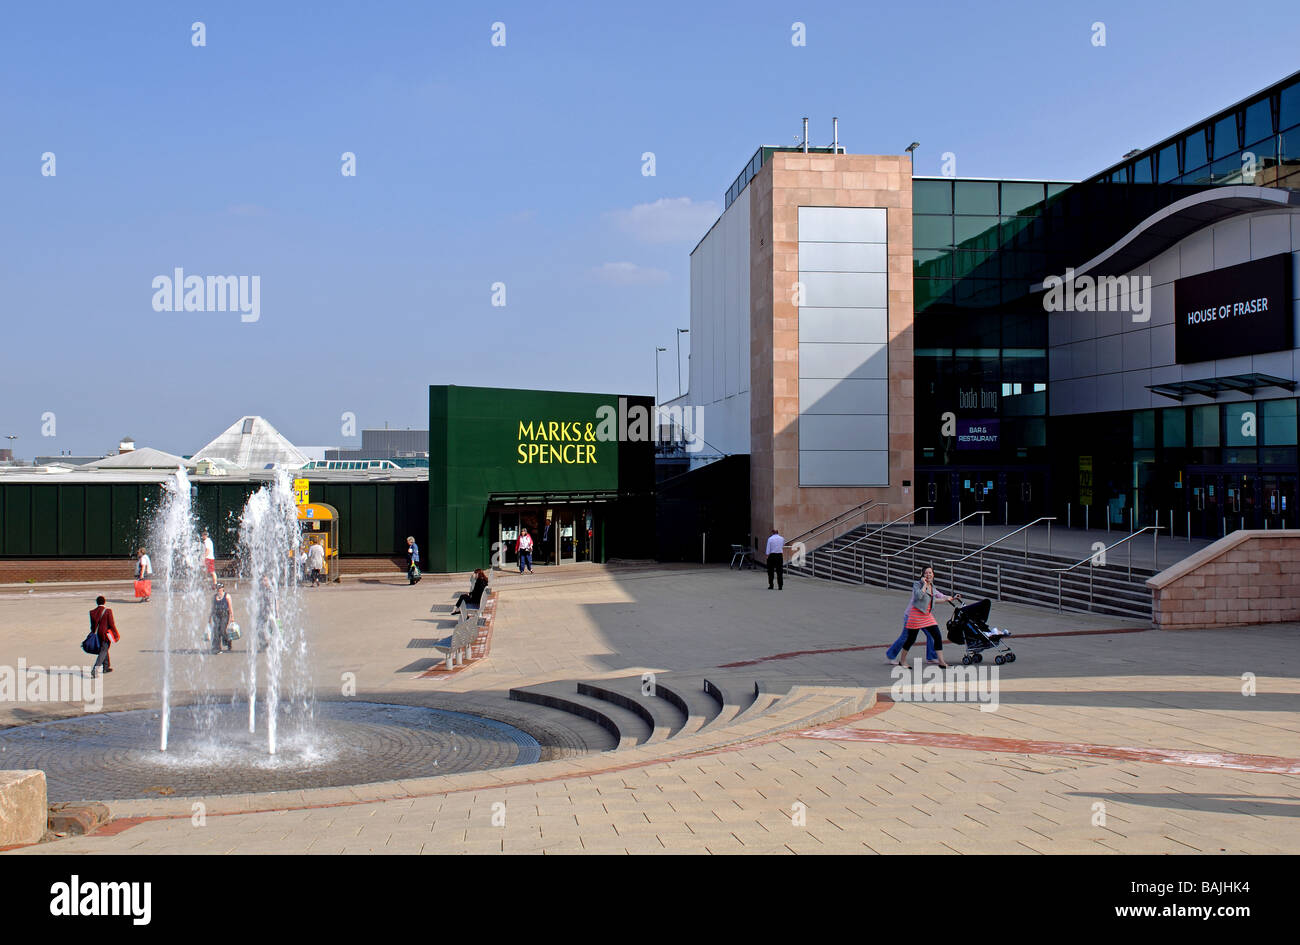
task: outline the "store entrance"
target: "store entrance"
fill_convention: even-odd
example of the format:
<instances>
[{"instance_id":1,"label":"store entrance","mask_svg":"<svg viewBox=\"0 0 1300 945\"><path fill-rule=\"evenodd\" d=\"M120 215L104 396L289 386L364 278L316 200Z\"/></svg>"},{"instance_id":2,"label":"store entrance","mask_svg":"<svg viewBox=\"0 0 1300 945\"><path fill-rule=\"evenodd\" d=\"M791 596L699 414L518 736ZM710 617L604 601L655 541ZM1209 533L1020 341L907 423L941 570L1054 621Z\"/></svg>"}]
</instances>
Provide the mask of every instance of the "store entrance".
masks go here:
<instances>
[{"instance_id":1,"label":"store entrance","mask_svg":"<svg viewBox=\"0 0 1300 945\"><path fill-rule=\"evenodd\" d=\"M566 564L595 560L597 517L590 506L539 506L519 508L508 508L494 512L497 538L493 561L503 568L518 568L518 542L523 531L527 530L533 540L533 566Z\"/></svg>"},{"instance_id":2,"label":"store entrance","mask_svg":"<svg viewBox=\"0 0 1300 945\"><path fill-rule=\"evenodd\" d=\"M929 514L922 513L915 518L915 523L947 523L955 520L956 501L953 486L955 475L949 470L932 471L926 470L917 473L919 485L917 503L917 508L930 507Z\"/></svg>"},{"instance_id":3,"label":"store entrance","mask_svg":"<svg viewBox=\"0 0 1300 945\"><path fill-rule=\"evenodd\" d=\"M1206 467L1193 466L1188 468L1186 496L1183 514L1190 513L1192 530L1198 537L1215 538L1238 529L1252 529L1296 527L1297 476L1293 473L1279 472L1256 466Z\"/></svg>"},{"instance_id":4,"label":"store entrance","mask_svg":"<svg viewBox=\"0 0 1300 945\"><path fill-rule=\"evenodd\" d=\"M1267 528L1281 528L1296 527L1297 475L1267 473L1262 476L1262 492L1260 506Z\"/></svg>"},{"instance_id":5,"label":"store entrance","mask_svg":"<svg viewBox=\"0 0 1300 945\"><path fill-rule=\"evenodd\" d=\"M1012 470L1005 474L1006 483L1002 513L1007 524L1014 525L1026 524L1045 514L1047 470L1027 468L1020 470Z\"/></svg>"},{"instance_id":6,"label":"store entrance","mask_svg":"<svg viewBox=\"0 0 1300 945\"><path fill-rule=\"evenodd\" d=\"M986 511L990 513L985 522L995 522L1001 519L1001 509L996 509L997 497L997 475L994 471L985 469L968 469L959 472L958 479L960 484L958 514L959 518L968 516L977 511Z\"/></svg>"}]
</instances>

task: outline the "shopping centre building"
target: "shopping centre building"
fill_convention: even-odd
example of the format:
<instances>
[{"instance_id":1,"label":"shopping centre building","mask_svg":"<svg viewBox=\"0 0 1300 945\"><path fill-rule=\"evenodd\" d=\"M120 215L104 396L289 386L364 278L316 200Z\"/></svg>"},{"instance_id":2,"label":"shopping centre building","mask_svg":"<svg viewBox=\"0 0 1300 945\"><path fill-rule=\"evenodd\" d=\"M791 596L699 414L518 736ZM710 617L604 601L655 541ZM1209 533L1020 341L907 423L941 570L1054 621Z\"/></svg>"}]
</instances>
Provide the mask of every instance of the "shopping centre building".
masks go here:
<instances>
[{"instance_id":1,"label":"shopping centre building","mask_svg":"<svg viewBox=\"0 0 1300 945\"><path fill-rule=\"evenodd\" d=\"M691 254L690 384L676 404L704 408L712 455L748 455L752 537L775 525L790 537L870 499L892 518L928 506L931 520L948 522L982 509L995 522L1023 523L1043 514L1094 525L1173 524L1175 533L1213 536L1239 527L1295 527L1297 492L1297 253L1300 249L1300 77L1300 72L1080 182L912 177L910 156L850 155L839 149L761 148L728 190L723 213Z\"/></svg>"},{"instance_id":2,"label":"shopping centre building","mask_svg":"<svg viewBox=\"0 0 1300 945\"><path fill-rule=\"evenodd\" d=\"M840 148L760 148L726 192L724 211L691 253L689 391L668 405L704 418L699 452L658 446L646 396L431 386L427 451L417 431L393 431L367 449L312 463L258 418L245 417L186 462L204 522L214 525L220 555L232 549L238 509L278 463L309 480L312 498L334 507L343 558L401 559L408 533L417 536L431 571L513 565L520 530L533 532L539 562L726 558L732 543L759 543L773 526L792 539L865 502L878 522L923 510L930 521L954 521L977 510L1016 525L1047 514L1076 525L1171 526L1177 535L1215 536L1237 528L1296 527L1300 216L1300 79L1300 72L1080 182L913 177L911 155L849 155ZM17 574L32 561L128 557L160 485L183 459L139 450L82 465L59 458L39 468L0 469L0 568ZM613 411L614 429L596 432Z\"/></svg>"}]
</instances>

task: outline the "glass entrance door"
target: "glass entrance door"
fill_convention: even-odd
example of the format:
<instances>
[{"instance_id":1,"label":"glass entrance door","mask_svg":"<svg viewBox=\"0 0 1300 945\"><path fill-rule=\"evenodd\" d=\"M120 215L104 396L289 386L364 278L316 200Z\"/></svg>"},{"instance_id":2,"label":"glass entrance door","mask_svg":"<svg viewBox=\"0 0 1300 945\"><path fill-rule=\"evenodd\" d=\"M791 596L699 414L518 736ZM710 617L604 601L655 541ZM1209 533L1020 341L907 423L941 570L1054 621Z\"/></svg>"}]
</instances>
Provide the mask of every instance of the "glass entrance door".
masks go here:
<instances>
[{"instance_id":1,"label":"glass entrance door","mask_svg":"<svg viewBox=\"0 0 1300 945\"><path fill-rule=\"evenodd\" d=\"M1295 512L1297 477L1293 475L1266 474L1262 478L1261 511L1268 529L1294 527L1297 520Z\"/></svg>"},{"instance_id":2,"label":"glass entrance door","mask_svg":"<svg viewBox=\"0 0 1300 945\"><path fill-rule=\"evenodd\" d=\"M1224 475L1224 515L1226 515L1228 531L1254 527L1256 509L1255 478L1251 473L1234 472Z\"/></svg>"},{"instance_id":3,"label":"glass entrance door","mask_svg":"<svg viewBox=\"0 0 1300 945\"><path fill-rule=\"evenodd\" d=\"M496 562L502 567L511 566L517 566L518 557L516 550L520 532L520 518L518 512L508 511L502 511L498 517L498 547L494 549Z\"/></svg>"},{"instance_id":4,"label":"glass entrance door","mask_svg":"<svg viewBox=\"0 0 1300 945\"><path fill-rule=\"evenodd\" d=\"M558 559L560 563L571 563L577 560L576 523L576 511L571 508L557 510L556 523L557 521Z\"/></svg>"},{"instance_id":5,"label":"glass entrance door","mask_svg":"<svg viewBox=\"0 0 1300 945\"><path fill-rule=\"evenodd\" d=\"M915 524L932 523L948 523L955 520L957 502L953 484L957 475L948 469L918 471L917 475L918 489L915 508L931 507L929 513L919 513L913 520Z\"/></svg>"},{"instance_id":6,"label":"glass entrance door","mask_svg":"<svg viewBox=\"0 0 1300 945\"><path fill-rule=\"evenodd\" d=\"M1046 473L1034 470L1013 471L1006 473L1007 481L1004 514L1012 525L1026 524L1044 513Z\"/></svg>"},{"instance_id":7,"label":"glass entrance door","mask_svg":"<svg viewBox=\"0 0 1300 945\"><path fill-rule=\"evenodd\" d=\"M1198 537L1219 537L1223 528L1223 521L1220 507L1223 497L1223 493L1219 476L1212 472L1197 471L1193 469L1188 472L1188 510L1191 514L1192 529Z\"/></svg>"},{"instance_id":8,"label":"glass entrance door","mask_svg":"<svg viewBox=\"0 0 1300 945\"><path fill-rule=\"evenodd\" d=\"M959 509L960 517L967 516L976 511L982 510L992 512L993 506L997 499L996 486L996 475L990 470L977 470L962 470L960 477L961 488Z\"/></svg>"}]
</instances>

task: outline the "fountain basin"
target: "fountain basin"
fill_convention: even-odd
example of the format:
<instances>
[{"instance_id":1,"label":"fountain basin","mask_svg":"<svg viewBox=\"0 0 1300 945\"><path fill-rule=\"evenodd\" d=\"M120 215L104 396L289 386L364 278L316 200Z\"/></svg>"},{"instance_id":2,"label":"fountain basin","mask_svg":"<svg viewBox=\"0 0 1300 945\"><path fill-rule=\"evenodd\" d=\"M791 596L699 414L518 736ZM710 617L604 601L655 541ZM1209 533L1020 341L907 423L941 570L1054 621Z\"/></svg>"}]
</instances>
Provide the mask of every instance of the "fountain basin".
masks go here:
<instances>
[{"instance_id":1,"label":"fountain basin","mask_svg":"<svg viewBox=\"0 0 1300 945\"><path fill-rule=\"evenodd\" d=\"M542 747L530 734L500 721L443 709L353 701L316 702L313 724L308 731L297 731L289 714L281 713L282 734L276 755L268 754L263 719L255 732L249 733L247 702L172 707L169 751L158 749L159 713L156 709L106 712L0 730L0 768L37 768L45 771L50 802L289 791L418 778L538 762Z\"/></svg>"}]
</instances>

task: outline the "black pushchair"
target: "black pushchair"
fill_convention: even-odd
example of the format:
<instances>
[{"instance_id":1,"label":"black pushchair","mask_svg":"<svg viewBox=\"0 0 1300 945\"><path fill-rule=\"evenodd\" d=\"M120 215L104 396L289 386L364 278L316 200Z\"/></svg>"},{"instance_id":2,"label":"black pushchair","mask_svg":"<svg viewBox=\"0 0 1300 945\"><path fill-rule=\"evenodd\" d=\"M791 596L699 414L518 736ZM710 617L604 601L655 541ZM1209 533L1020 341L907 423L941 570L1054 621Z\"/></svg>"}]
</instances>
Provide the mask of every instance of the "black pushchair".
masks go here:
<instances>
[{"instance_id":1,"label":"black pushchair","mask_svg":"<svg viewBox=\"0 0 1300 945\"><path fill-rule=\"evenodd\" d=\"M966 651L961 660L963 665L982 662L984 650L995 649L994 663L998 665L1015 661L1016 657L1005 641L1012 634L1003 629L989 627L988 622L991 605L990 599L982 599L969 605L959 606L954 605L954 613L947 623L947 635L950 642L965 647Z\"/></svg>"}]
</instances>

